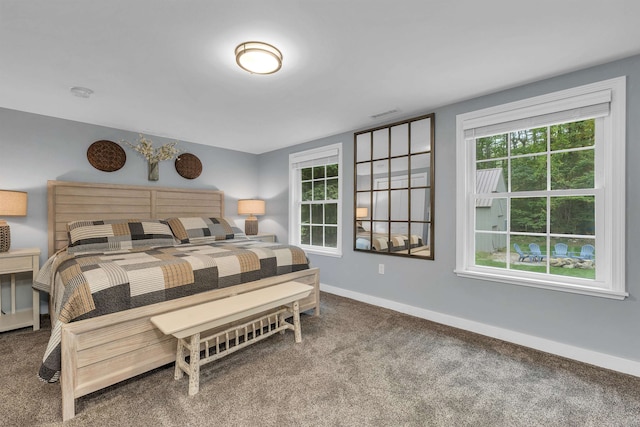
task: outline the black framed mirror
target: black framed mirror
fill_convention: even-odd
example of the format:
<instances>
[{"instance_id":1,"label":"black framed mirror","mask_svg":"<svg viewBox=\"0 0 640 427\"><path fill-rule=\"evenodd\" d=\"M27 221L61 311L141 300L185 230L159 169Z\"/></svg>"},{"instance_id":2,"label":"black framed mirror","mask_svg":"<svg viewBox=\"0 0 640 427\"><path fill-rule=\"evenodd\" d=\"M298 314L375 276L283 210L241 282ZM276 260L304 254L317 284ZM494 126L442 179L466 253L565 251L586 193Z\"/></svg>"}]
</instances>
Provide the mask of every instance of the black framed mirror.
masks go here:
<instances>
[{"instance_id":1,"label":"black framed mirror","mask_svg":"<svg viewBox=\"0 0 640 427\"><path fill-rule=\"evenodd\" d=\"M434 177L435 113L354 133L354 250L382 254L430 259L434 259Z\"/></svg>"}]
</instances>

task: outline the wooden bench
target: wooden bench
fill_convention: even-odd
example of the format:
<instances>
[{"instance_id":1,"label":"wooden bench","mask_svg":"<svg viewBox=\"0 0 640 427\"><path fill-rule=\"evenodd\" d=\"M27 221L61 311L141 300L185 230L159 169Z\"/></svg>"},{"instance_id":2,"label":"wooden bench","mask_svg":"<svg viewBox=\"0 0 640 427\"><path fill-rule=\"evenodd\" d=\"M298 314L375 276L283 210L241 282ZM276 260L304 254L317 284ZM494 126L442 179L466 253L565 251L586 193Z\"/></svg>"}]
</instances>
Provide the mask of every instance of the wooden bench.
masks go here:
<instances>
[{"instance_id":1,"label":"wooden bench","mask_svg":"<svg viewBox=\"0 0 640 427\"><path fill-rule=\"evenodd\" d=\"M309 295L314 287L293 281L197 305L151 317L151 322L166 335L172 335L178 339L174 375L175 380L182 378L184 373L189 374L189 395L195 395L199 390L199 374L200 366L218 359L279 332L283 333L288 329L293 329L296 343L301 342L301 335L299 311L299 301ZM289 313L293 313L293 325L285 321ZM213 334L201 338L201 332L216 330ZM221 330L219 328L235 322L234 326ZM202 343L204 343L204 358L200 356ZM185 348L188 352L189 362L185 360ZM244 318L248 321L238 325Z\"/></svg>"}]
</instances>

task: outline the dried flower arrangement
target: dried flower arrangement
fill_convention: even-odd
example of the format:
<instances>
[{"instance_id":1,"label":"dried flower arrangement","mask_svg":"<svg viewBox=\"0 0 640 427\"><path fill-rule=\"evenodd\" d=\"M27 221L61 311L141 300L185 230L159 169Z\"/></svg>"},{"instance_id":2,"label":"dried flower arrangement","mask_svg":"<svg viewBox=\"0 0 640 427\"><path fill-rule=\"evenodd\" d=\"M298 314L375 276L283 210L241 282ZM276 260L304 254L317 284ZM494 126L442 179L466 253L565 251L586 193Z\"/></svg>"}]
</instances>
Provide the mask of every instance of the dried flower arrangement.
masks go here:
<instances>
[{"instance_id":1,"label":"dried flower arrangement","mask_svg":"<svg viewBox=\"0 0 640 427\"><path fill-rule=\"evenodd\" d=\"M121 140L121 142L127 145L140 154L151 163L155 163L162 161L174 159L181 151L175 147L177 142L168 143L158 148L153 148L153 142L140 134L139 136L137 146L125 140Z\"/></svg>"},{"instance_id":2,"label":"dried flower arrangement","mask_svg":"<svg viewBox=\"0 0 640 427\"><path fill-rule=\"evenodd\" d=\"M144 157L148 162L148 179L151 181L157 181L159 178L159 161L171 160L178 156L181 151L175 147L178 142L173 142L165 144L158 148L154 148L151 140L146 138L141 134L139 134L138 143L135 145L125 140L121 140L122 143L130 147Z\"/></svg>"}]
</instances>

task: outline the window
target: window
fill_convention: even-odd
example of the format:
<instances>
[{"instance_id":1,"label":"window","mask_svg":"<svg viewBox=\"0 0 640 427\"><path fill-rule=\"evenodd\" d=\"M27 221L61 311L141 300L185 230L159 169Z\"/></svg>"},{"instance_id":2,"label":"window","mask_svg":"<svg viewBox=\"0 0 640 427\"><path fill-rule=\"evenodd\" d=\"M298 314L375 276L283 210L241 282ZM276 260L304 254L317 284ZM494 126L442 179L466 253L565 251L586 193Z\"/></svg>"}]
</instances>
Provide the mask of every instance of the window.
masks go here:
<instances>
[{"instance_id":1,"label":"window","mask_svg":"<svg viewBox=\"0 0 640 427\"><path fill-rule=\"evenodd\" d=\"M336 256L341 256L342 239L341 234L341 208L342 192L341 188L342 166L342 143L292 154L289 158L290 172L290 242L301 247L307 251L313 253Z\"/></svg>"},{"instance_id":2,"label":"window","mask_svg":"<svg viewBox=\"0 0 640 427\"><path fill-rule=\"evenodd\" d=\"M457 116L458 173L457 196L457 275L619 299L625 298L624 230L625 219L625 77L614 79Z\"/></svg>"}]
</instances>

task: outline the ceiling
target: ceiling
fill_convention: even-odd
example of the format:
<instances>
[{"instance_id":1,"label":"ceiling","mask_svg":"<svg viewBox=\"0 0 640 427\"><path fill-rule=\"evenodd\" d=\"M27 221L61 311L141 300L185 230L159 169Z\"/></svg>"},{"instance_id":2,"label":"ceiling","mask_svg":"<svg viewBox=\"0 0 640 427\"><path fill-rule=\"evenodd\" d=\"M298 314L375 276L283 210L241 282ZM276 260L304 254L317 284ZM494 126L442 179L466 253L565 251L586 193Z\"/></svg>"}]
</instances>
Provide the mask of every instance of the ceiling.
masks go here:
<instances>
[{"instance_id":1,"label":"ceiling","mask_svg":"<svg viewBox=\"0 0 640 427\"><path fill-rule=\"evenodd\" d=\"M108 0L0 0L0 107L258 154L348 131L371 127L458 101L640 53L639 3L635 0L455 0ZM234 49L240 42L260 40L278 46L284 57L282 69L274 75L251 75L235 65ZM70 95L71 86L88 87L95 93L88 99ZM374 120L371 116L392 110L398 111Z\"/></svg>"}]
</instances>

